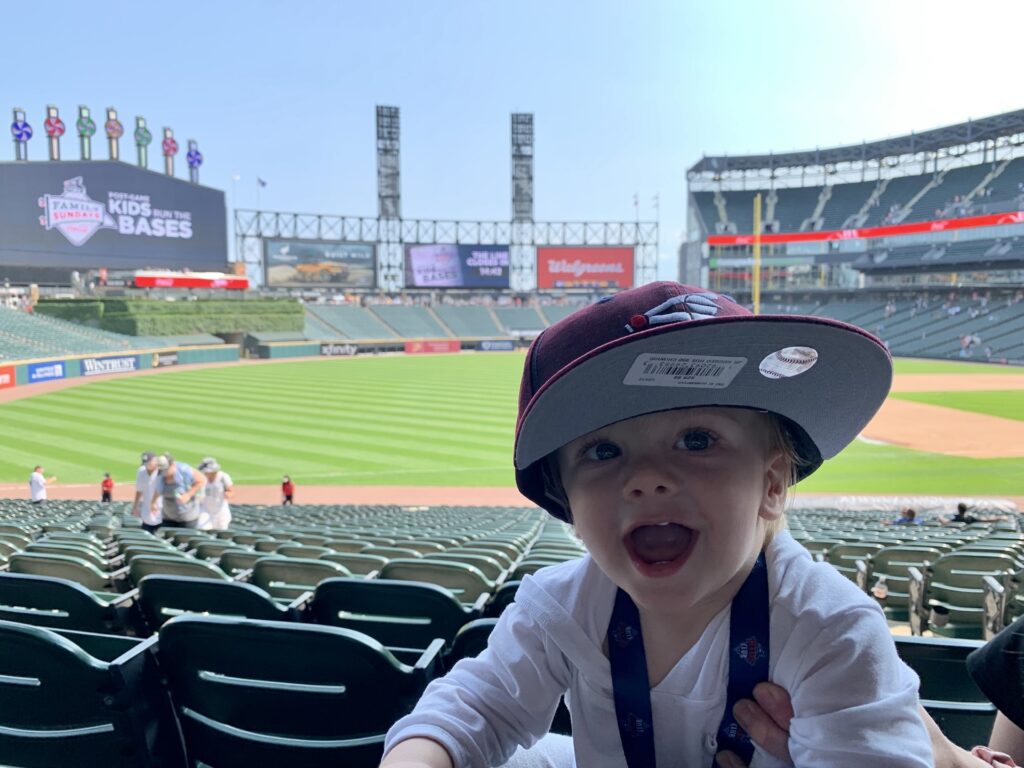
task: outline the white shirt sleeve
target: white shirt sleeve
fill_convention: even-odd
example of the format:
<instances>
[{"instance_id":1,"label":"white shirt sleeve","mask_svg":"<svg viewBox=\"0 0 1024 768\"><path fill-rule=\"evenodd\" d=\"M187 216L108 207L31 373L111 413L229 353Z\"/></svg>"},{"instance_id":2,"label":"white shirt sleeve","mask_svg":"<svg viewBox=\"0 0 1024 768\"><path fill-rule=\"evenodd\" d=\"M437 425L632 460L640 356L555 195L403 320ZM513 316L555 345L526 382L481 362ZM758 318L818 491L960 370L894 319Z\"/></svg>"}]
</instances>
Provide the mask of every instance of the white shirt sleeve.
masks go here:
<instances>
[{"instance_id":1,"label":"white shirt sleeve","mask_svg":"<svg viewBox=\"0 0 1024 768\"><path fill-rule=\"evenodd\" d=\"M563 654L547 635L542 625L521 606L513 604L503 614L490 636L488 648L477 657L462 660L444 677L431 683L411 714L399 720L386 735L385 752L399 742L412 737L426 737L443 744L456 766L488 766L504 764L520 744L529 746L548 731L561 696L569 686L569 666Z\"/></svg>"},{"instance_id":2,"label":"white shirt sleeve","mask_svg":"<svg viewBox=\"0 0 1024 768\"><path fill-rule=\"evenodd\" d=\"M799 648L800 661L790 668L793 673L775 681L790 691L795 715L790 726L790 750L796 767L862 768L866 765L883 765L887 768L929 768L934 765L930 739L918 710L918 678L897 656L884 616L874 607L854 607L835 616L826 626L811 621L797 627L786 645L795 652Z\"/></svg>"},{"instance_id":3,"label":"white shirt sleeve","mask_svg":"<svg viewBox=\"0 0 1024 768\"><path fill-rule=\"evenodd\" d=\"M135 490L141 493L145 494L150 482L150 476L144 465L140 467L137 472L135 486Z\"/></svg>"}]
</instances>

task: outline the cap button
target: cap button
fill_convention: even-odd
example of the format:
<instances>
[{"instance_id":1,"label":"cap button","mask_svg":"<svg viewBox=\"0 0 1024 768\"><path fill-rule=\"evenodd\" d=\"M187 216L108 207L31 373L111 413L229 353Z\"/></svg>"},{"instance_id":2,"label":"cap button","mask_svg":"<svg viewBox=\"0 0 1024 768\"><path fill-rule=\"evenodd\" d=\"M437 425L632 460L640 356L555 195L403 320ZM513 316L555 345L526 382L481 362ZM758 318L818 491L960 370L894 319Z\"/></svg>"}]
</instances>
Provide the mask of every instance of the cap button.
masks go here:
<instances>
[{"instance_id":1,"label":"cap button","mask_svg":"<svg viewBox=\"0 0 1024 768\"><path fill-rule=\"evenodd\" d=\"M629 325L635 330L640 330L649 326L649 319L643 314L637 314L630 317Z\"/></svg>"}]
</instances>

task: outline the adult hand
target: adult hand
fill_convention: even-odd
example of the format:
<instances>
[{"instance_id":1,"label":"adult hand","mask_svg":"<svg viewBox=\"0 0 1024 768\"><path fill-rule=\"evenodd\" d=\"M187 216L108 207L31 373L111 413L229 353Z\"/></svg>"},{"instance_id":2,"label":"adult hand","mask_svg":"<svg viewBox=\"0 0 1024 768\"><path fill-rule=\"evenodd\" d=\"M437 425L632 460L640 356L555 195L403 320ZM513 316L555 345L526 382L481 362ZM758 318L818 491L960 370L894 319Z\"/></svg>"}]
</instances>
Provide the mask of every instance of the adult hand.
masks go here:
<instances>
[{"instance_id":1,"label":"adult hand","mask_svg":"<svg viewBox=\"0 0 1024 768\"><path fill-rule=\"evenodd\" d=\"M738 722L758 745L777 758L793 765L788 745L788 731L793 712L790 696L784 689L774 683L764 682L756 685L753 692L754 700L741 700L735 706L733 712ZM746 768L747 764L732 752L724 751L716 755L717 762L723 768Z\"/></svg>"},{"instance_id":2,"label":"adult hand","mask_svg":"<svg viewBox=\"0 0 1024 768\"><path fill-rule=\"evenodd\" d=\"M790 696L786 690L770 682L757 684L754 690L754 701L742 700L735 705L734 714L738 722L758 745L775 757L792 765L793 761L788 748L789 727L793 714ZM974 755L951 743L943 734L925 710L921 708L920 713L931 739L936 768L983 768L991 763L978 758L983 754ZM722 751L715 756L720 768L747 768L747 764L732 752ZM999 765L1006 763L996 762L990 764Z\"/></svg>"}]
</instances>

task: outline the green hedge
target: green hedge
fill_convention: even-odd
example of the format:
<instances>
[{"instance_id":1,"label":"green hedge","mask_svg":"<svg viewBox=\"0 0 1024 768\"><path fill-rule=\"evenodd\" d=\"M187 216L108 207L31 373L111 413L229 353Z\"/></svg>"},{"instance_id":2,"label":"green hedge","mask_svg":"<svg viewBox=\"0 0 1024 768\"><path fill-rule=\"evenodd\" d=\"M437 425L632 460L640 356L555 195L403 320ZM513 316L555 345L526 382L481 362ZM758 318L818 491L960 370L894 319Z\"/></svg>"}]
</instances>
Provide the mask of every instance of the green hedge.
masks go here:
<instances>
[{"instance_id":1,"label":"green hedge","mask_svg":"<svg viewBox=\"0 0 1024 768\"><path fill-rule=\"evenodd\" d=\"M304 309L296 300L221 300L173 301L121 299L100 300L45 300L38 303L36 309L41 313L83 324L94 325L108 331L130 335L182 335L198 333L218 334L257 331L301 331L304 327Z\"/></svg>"}]
</instances>

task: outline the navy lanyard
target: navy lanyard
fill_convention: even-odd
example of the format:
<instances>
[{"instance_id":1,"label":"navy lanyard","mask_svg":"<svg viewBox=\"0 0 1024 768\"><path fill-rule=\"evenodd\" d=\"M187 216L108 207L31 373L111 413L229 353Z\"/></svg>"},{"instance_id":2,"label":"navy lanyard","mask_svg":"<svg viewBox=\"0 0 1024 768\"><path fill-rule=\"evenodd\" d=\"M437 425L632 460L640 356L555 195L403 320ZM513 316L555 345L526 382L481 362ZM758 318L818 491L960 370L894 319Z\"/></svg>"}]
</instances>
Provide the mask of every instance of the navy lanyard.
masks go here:
<instances>
[{"instance_id":1,"label":"navy lanyard","mask_svg":"<svg viewBox=\"0 0 1024 768\"><path fill-rule=\"evenodd\" d=\"M717 736L717 751L729 749L749 764L754 751L753 742L732 716L733 707L740 699L752 697L753 688L757 683L768 680L769 660L769 609L767 568L763 551L733 601L730 612L729 671L726 706ZM616 716L628 768L656 768L649 680L638 609L627 593L618 589L607 634Z\"/></svg>"}]
</instances>

